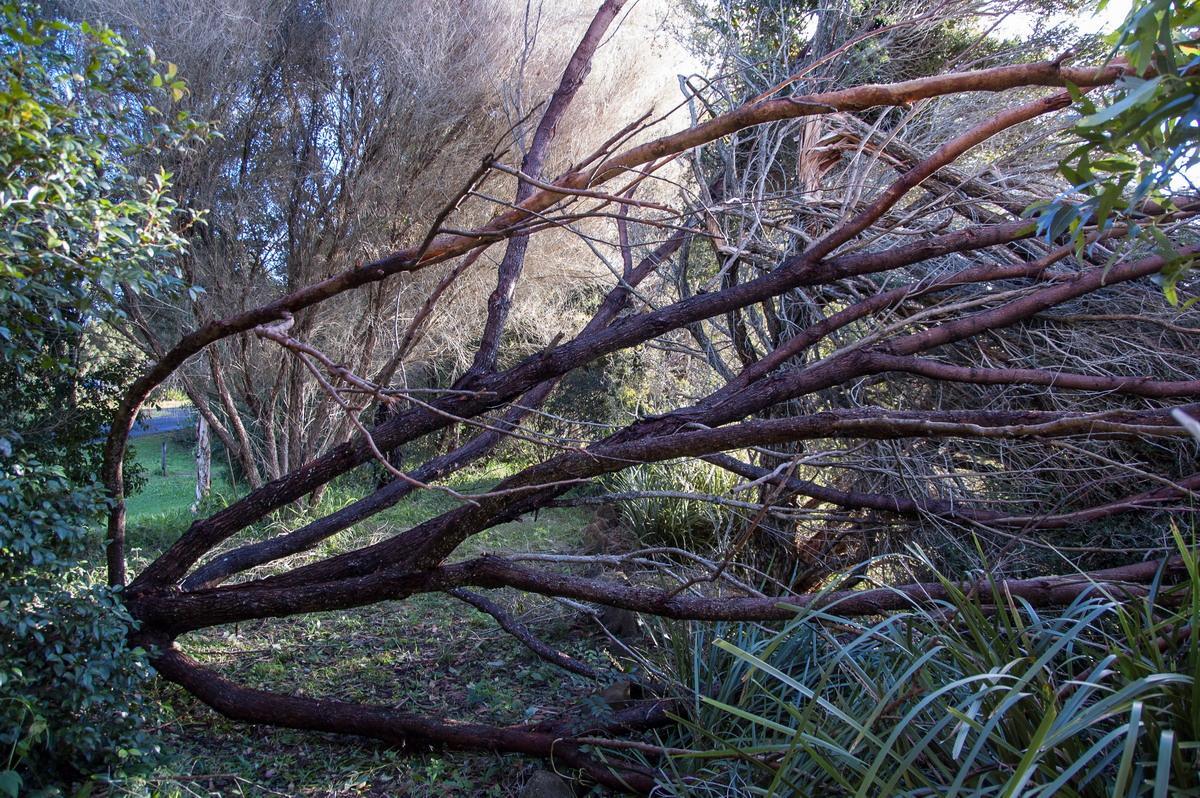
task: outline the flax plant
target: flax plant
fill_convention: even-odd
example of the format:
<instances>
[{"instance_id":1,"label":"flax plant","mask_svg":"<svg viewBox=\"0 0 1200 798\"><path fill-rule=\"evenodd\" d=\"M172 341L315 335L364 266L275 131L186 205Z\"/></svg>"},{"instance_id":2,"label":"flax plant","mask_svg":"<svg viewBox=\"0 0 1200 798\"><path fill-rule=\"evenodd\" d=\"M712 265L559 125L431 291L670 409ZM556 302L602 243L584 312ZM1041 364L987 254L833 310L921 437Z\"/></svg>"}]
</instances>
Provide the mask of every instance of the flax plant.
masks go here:
<instances>
[{"instance_id":1,"label":"flax plant","mask_svg":"<svg viewBox=\"0 0 1200 798\"><path fill-rule=\"evenodd\" d=\"M1154 583L1147 595L1093 589L1059 611L1048 612L996 591L973 591L942 577L949 599L891 615L850 621L835 616L836 606L803 610L778 634L745 625L719 628L715 637L694 636L693 657L683 662L695 698L688 724L696 754L677 763L680 794L710 795L721 785L728 794L764 795L945 796L1200 796L1200 667L1195 620L1200 612L1200 579L1196 550L1173 532L1189 577L1180 584Z\"/></svg>"}]
</instances>

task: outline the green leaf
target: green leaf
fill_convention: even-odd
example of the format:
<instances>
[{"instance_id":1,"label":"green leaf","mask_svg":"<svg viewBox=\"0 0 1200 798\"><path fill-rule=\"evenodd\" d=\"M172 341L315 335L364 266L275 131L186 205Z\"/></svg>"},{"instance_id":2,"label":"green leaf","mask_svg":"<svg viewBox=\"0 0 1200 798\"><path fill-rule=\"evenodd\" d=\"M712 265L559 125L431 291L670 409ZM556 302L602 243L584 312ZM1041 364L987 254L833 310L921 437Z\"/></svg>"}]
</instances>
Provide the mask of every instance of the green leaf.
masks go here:
<instances>
[{"instance_id":1,"label":"green leaf","mask_svg":"<svg viewBox=\"0 0 1200 798\"><path fill-rule=\"evenodd\" d=\"M1146 101L1153 96L1158 87L1161 77L1155 77L1143 82L1135 89L1120 100L1098 112L1082 119L1078 122L1079 126L1084 128L1095 127L1106 124L1119 115Z\"/></svg>"},{"instance_id":2,"label":"green leaf","mask_svg":"<svg viewBox=\"0 0 1200 798\"><path fill-rule=\"evenodd\" d=\"M1170 776L1172 768L1172 752L1174 747L1175 735L1174 730L1164 730L1161 735L1158 748L1158 755L1156 763L1153 794L1154 798L1166 798L1170 793Z\"/></svg>"},{"instance_id":3,"label":"green leaf","mask_svg":"<svg viewBox=\"0 0 1200 798\"><path fill-rule=\"evenodd\" d=\"M0 793L15 798L19 795L20 789L23 783L22 779L18 773L12 770L0 771Z\"/></svg>"},{"instance_id":4,"label":"green leaf","mask_svg":"<svg viewBox=\"0 0 1200 798\"><path fill-rule=\"evenodd\" d=\"M1131 709L1128 729L1117 774L1113 784L1112 797L1117 798L1124 793L1132 775L1133 760L1137 749L1136 745L1142 729L1142 714L1144 710L1144 701L1134 701Z\"/></svg>"}]
</instances>

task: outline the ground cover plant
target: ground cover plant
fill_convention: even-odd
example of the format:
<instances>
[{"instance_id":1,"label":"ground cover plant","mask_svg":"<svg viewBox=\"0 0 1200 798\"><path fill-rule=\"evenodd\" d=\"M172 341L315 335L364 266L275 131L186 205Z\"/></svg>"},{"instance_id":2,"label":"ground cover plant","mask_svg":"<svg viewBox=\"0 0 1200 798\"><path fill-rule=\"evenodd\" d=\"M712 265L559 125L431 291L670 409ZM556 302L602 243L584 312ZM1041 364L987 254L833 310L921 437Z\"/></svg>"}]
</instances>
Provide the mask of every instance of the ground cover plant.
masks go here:
<instances>
[{"instance_id":1,"label":"ground cover plant","mask_svg":"<svg viewBox=\"0 0 1200 798\"><path fill-rule=\"evenodd\" d=\"M675 743L708 747L716 759L693 794L710 794L717 784L736 794L789 795L827 793L895 795L1187 795L1197 790L1197 742L1196 580L1200 572L1190 548L1182 548L1188 578L1181 586L1155 582L1149 592L1136 595L1100 587L1078 595L1067 607L1044 613L1010 596L966 592L948 579L943 600L877 619L847 620L833 608L801 610L785 629L774 633L739 625L729 637L702 640L690 661L696 678L720 686L696 695L687 725L695 739ZM738 753L730 763L719 755Z\"/></svg>"},{"instance_id":2,"label":"ground cover plant","mask_svg":"<svg viewBox=\"0 0 1200 798\"><path fill-rule=\"evenodd\" d=\"M252 217L217 216L173 262L195 290L151 301L133 289L112 292L113 323L149 360L122 399L106 443L102 476L109 496L107 572L157 673L234 722L371 738L399 750L458 749L539 757L590 787L649 794L711 774L711 759L758 757L784 788L813 762L868 793L879 777L916 790L966 789L966 776L935 764L909 772L889 766L922 750L897 732L864 767L829 753L801 761L798 748L839 732L770 718L770 688L742 708L719 678L680 680L637 647L667 637L652 620L786 624L799 611L844 621L848 656L813 665L809 676L827 681L865 674L879 636L941 633L918 614L948 612L970 632L1000 620L999 649L1023 646L1046 606L1096 613L1095 596L1156 597L1194 576L1187 535L1200 475L1189 427L1197 423L1194 202L1171 179L1194 155L1192 5L1154 1L1139 7L1126 43L1063 53L1057 33L1016 44L993 40L967 22L992 12L975 2L791 4L729 0L698 11L693 44L722 77L684 76L678 113L636 113L596 133L582 87L604 84L600 60L627 3L605 0L558 64L535 63L536 35L518 36L510 106L448 106L429 140L480 144L478 158L413 154L395 187L363 176L394 140L368 135L398 97L437 98L427 84L388 83L380 65L408 64L407 36L374 62L357 26L376 6L352 2L236 8L237 31L202 16L127 13L135 35L185 30L181 57L236 42L257 77L249 84L177 85L174 60L163 78L181 109L246 109L234 141L171 156L187 192L214 198L216 212L254 206ZM603 675L575 643L521 617L532 595L606 622L636 677L602 712L570 676L554 682L563 707L513 699L455 651L459 635L388 635L379 618L440 603L480 608L534 659L592 681ZM246 480L181 529L170 518L135 529L124 493L127 437L145 400L169 380L184 386ZM1008 791L1059 788L1062 775L1005 759L980 741L976 708L1002 696L959 695L950 642L922 674L944 673L962 744ZM714 707L775 734L761 751L702 740L664 746L640 734L680 722L690 706ZM582 507L578 550L538 527L543 516ZM419 188L443 199L380 222L387 199ZM1081 163L1077 143L1115 122L1109 158ZM1187 762L1196 741L1160 733L1156 762ZM1107 620L1154 640L1156 619L1106 608ZM1095 780L1128 777L1126 759L1097 748ZM1053 730L1040 724L997 745L1034 751ZM801 692L756 652L723 649L734 658ZM1101 692L1074 684L1064 700L1083 712L1103 704ZM1015 658L1016 693L1053 684ZM932 554L926 568L900 568L894 555L918 544ZM1046 622L1034 641L1067 639L1071 613ZM259 206L248 180L261 172L274 192ZM456 19L415 5L431 32ZM304 657L271 648L284 628ZM288 175L255 167L278 157L284 143ZM537 101L534 74L561 74ZM496 143L489 149L474 138L472 113ZM277 773L269 789L290 790L297 780ZM192 189L226 176L215 196ZM516 663L514 643L490 662ZM410 668L437 679L414 687Z\"/></svg>"}]
</instances>

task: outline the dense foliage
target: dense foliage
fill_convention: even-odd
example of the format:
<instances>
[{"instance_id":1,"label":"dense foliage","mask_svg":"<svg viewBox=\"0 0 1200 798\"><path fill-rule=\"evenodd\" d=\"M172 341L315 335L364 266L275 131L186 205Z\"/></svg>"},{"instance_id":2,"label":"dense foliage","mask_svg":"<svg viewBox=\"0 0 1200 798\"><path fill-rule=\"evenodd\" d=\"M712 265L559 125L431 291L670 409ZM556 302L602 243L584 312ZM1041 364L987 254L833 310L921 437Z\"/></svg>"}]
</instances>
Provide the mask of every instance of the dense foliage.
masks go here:
<instances>
[{"instance_id":1,"label":"dense foliage","mask_svg":"<svg viewBox=\"0 0 1200 798\"><path fill-rule=\"evenodd\" d=\"M98 548L98 521L109 505L96 481L99 437L134 362L106 349L97 326L121 324L118 297L132 293L169 294L183 288L167 257L182 245L178 229L189 221L166 195L167 175L139 178L122 164L133 151L180 145L195 130L185 117L167 121L151 104L164 91L183 92L180 82L156 74L146 54L132 54L110 30L90 25L75 27L44 19L37 5L15 1L0 6L0 308L0 582L0 743L7 755L0 776L0 793L15 795L21 784L51 791L72 779L124 767L151 749L143 730L154 709L140 695L147 672L145 653L126 644L131 621L118 596L89 564ZM135 119L156 118L148 137L135 140L123 132Z\"/></svg>"},{"instance_id":2,"label":"dense foliage","mask_svg":"<svg viewBox=\"0 0 1200 798\"><path fill-rule=\"evenodd\" d=\"M670 743L695 746L707 788L681 794L703 796L717 784L741 795L853 794L858 795L1152 796L1191 795L1200 787L1200 707L1195 700L1200 661L1194 618L1200 607L1200 572L1182 537L1176 535L1188 573L1182 585L1155 583L1150 591L1114 592L1098 586L1061 609L1044 612L998 593L974 595L945 578L945 597L930 607L915 607L886 616L849 621L839 617L836 604L821 610L805 608L778 634L744 624L682 637L680 671L711 690L696 694L688 725L690 739ZM709 766L704 761L735 750L741 756ZM906 564L925 568L918 556Z\"/></svg>"},{"instance_id":3,"label":"dense foliage","mask_svg":"<svg viewBox=\"0 0 1200 798\"><path fill-rule=\"evenodd\" d=\"M96 569L84 564L95 551L95 528L105 504L97 486L74 487L60 471L20 456L0 464L0 747L6 755L0 777L0 794L14 795L22 779L27 787L53 787L96 772L117 772L156 749L146 731L157 710L143 695L148 669L144 651L130 649L125 640L131 621L116 592L105 584Z\"/></svg>"},{"instance_id":4,"label":"dense foliage","mask_svg":"<svg viewBox=\"0 0 1200 798\"><path fill-rule=\"evenodd\" d=\"M76 480L98 470L98 445L92 442L137 362L111 345L112 336L97 325L123 323L119 297L131 294L173 294L184 288L167 255L183 244L178 231L190 221L166 194L167 175L138 176L122 165L132 153L178 145L196 130L185 115L168 120L153 107L161 89L182 93L182 84L172 78L166 86L145 55L133 55L111 31L87 24L78 27L39 18L37 6L24 3L4 4L0 41L0 437L15 433L46 462L61 463Z\"/></svg>"},{"instance_id":5,"label":"dense foliage","mask_svg":"<svg viewBox=\"0 0 1200 798\"><path fill-rule=\"evenodd\" d=\"M1200 8L1196 3L1173 0L1150 0L1133 8L1121 31L1110 36L1113 48L1108 56L1128 64L1130 71L1120 80L1116 97L1099 103L1077 94L1082 116L1073 130L1079 142L1059 167L1076 192L1084 194L1083 201L1060 201L1037 207L1040 231L1052 239L1069 232L1079 250L1090 243L1083 233L1089 224L1104 232L1119 223L1145 229L1141 232L1170 262L1158 278L1172 304L1178 303L1177 282L1185 276L1193 261L1173 255L1168 234L1172 219L1154 220L1153 208L1177 210L1172 193L1196 194L1190 171L1200 160L1200 40L1197 36Z\"/></svg>"}]
</instances>

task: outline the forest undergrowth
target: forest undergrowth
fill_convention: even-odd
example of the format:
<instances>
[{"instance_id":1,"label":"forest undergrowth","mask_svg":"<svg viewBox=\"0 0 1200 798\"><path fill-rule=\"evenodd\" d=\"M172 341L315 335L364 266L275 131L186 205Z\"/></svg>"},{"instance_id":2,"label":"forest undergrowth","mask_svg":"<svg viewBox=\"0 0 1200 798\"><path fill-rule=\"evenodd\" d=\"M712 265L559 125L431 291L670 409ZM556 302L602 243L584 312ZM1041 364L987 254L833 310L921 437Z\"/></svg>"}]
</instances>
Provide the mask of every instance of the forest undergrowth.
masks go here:
<instances>
[{"instance_id":1,"label":"forest undergrowth","mask_svg":"<svg viewBox=\"0 0 1200 798\"><path fill-rule=\"evenodd\" d=\"M1021 783L1042 784L1040 795L1188 795L1200 751L1195 618L1200 584L1190 531L1170 525L1184 560L1183 584L1172 586L1166 576L1146 592L1086 594L1059 611L1036 610L1010 597L967 594L947 580L948 598L934 606L851 621L822 610L800 609L792 622L769 624L648 621L616 638L582 608L533 596L502 599L505 611L551 646L595 669L600 678L577 676L546 663L477 609L430 595L321 616L265 620L203 630L182 641L186 652L230 678L285 694L360 701L464 721L509 726L553 720L562 711L600 718L631 703L630 686L680 698L680 725L642 736L642 745L693 751L669 761L678 795L809 795L818 784L827 794L1025 795ZM147 774L93 785L92 796L515 796L543 765L518 755L467 751L407 750L310 732L248 726L220 717L173 684L157 679L149 696L161 706L158 765ZM460 556L596 553L592 530L601 516L586 505L544 511L495 528L473 540ZM620 546L694 540L696 533L714 534L714 516L700 502L659 498L631 503L616 513ZM310 558L352 550L445 510L454 498L430 491L326 542ZM130 540L139 556L152 557L192 516L185 503L172 512L135 516ZM464 493L484 490L505 476L495 467L461 473L449 486ZM878 572L899 568L928 574L930 563L916 550L873 565ZM357 490L350 480L325 494L324 502L348 503ZM610 790L578 781L576 795L610 795ZM303 516L268 521L278 529L300 524ZM151 473L147 490L172 478ZM182 464L177 441L169 467ZM838 576L828 589L850 584ZM850 576L865 588L875 581Z\"/></svg>"},{"instance_id":2,"label":"forest undergrowth","mask_svg":"<svg viewBox=\"0 0 1200 798\"><path fill-rule=\"evenodd\" d=\"M483 614L464 603L448 604L434 595L315 617L269 620L205 630L187 638L185 651L224 673L256 686L293 694L334 697L396 706L437 716L505 725L543 721L567 695L584 712L606 713L602 683L569 674L542 661ZM161 705L162 718L156 732L162 752L155 769L147 774L93 787L95 796L361 796L514 796L540 763L511 754L395 750L381 744L373 749L336 736L248 726L224 719L169 682L155 680L150 697ZM144 494L131 498L131 545L137 559L152 559L190 522L195 476L188 474L188 442L168 439L168 477L158 473L160 436L148 436L139 443L138 460L149 476ZM540 599L505 608L550 644L622 682L631 663L614 654L597 620L576 610ZM554 509L496 528L474 540L467 555L555 550L571 554L585 545L582 534L592 514L587 509ZM443 493L428 492L327 542L312 557L351 549L385 536L395 526L416 524L443 511L455 501ZM505 475L481 469L461 474L449 487L465 492L484 490ZM363 489L349 482L328 492L323 501L330 506L348 502ZM297 526L300 516L273 519L267 526ZM342 685L337 696L329 695L328 685ZM208 502L223 501L217 489Z\"/></svg>"}]
</instances>

